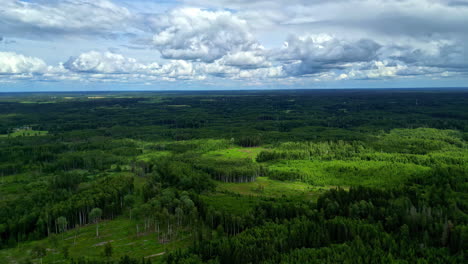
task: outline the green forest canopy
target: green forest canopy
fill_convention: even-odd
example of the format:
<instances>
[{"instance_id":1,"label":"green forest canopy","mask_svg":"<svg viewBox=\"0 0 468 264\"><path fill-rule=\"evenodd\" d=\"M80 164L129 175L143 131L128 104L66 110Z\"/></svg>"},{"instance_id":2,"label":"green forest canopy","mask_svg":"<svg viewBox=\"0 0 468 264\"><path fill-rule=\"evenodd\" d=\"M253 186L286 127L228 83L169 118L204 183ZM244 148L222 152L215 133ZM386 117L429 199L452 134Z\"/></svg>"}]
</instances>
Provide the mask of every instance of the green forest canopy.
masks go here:
<instances>
[{"instance_id":1,"label":"green forest canopy","mask_svg":"<svg viewBox=\"0 0 468 264\"><path fill-rule=\"evenodd\" d=\"M465 91L403 90L341 90L337 91L284 91L193 93L11 94L0 94L0 258L9 263L26 262L117 263L459 263L466 259L468 235L467 223L468 127L468 95Z\"/></svg>"}]
</instances>

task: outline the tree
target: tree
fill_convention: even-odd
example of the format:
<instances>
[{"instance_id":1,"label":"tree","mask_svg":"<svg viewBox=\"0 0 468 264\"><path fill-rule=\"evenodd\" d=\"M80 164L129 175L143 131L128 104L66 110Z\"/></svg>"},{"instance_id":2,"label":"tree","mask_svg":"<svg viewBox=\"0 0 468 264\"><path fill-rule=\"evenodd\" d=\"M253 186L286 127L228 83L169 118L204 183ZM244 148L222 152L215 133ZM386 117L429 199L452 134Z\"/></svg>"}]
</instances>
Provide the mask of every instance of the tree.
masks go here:
<instances>
[{"instance_id":1,"label":"tree","mask_svg":"<svg viewBox=\"0 0 468 264\"><path fill-rule=\"evenodd\" d=\"M102 210L99 208L93 208L89 214L89 217L92 222L96 224L96 237L99 237L99 222L102 216Z\"/></svg>"},{"instance_id":2,"label":"tree","mask_svg":"<svg viewBox=\"0 0 468 264\"><path fill-rule=\"evenodd\" d=\"M177 225L180 226L181 224L181 219L183 216L183 210L179 207L178 206L175 210L175 212L177 219Z\"/></svg>"},{"instance_id":3,"label":"tree","mask_svg":"<svg viewBox=\"0 0 468 264\"><path fill-rule=\"evenodd\" d=\"M113 252L112 246L110 242L109 242L105 244L104 251L104 255L109 259L112 255L112 250Z\"/></svg>"},{"instance_id":4,"label":"tree","mask_svg":"<svg viewBox=\"0 0 468 264\"><path fill-rule=\"evenodd\" d=\"M132 208L135 201L134 196L130 194L128 194L124 196L124 203L125 205L129 210L130 219L132 219Z\"/></svg>"},{"instance_id":5,"label":"tree","mask_svg":"<svg viewBox=\"0 0 468 264\"><path fill-rule=\"evenodd\" d=\"M67 225L68 223L65 217L61 216L57 218L56 223L58 227L60 233L64 233L62 232L66 231Z\"/></svg>"}]
</instances>

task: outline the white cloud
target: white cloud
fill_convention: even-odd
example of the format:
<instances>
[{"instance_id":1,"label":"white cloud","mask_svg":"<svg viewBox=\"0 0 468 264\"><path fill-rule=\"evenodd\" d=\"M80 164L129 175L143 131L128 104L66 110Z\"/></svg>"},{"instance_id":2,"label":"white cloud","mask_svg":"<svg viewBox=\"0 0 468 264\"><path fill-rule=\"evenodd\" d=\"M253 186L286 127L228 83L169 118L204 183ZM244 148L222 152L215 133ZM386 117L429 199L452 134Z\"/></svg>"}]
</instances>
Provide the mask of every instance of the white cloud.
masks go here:
<instances>
[{"instance_id":1,"label":"white cloud","mask_svg":"<svg viewBox=\"0 0 468 264\"><path fill-rule=\"evenodd\" d=\"M288 77L281 66L277 66L275 67L261 68L257 69L245 70L240 71L237 77L243 79L243 78L248 79L258 79L263 80L261 79L277 78Z\"/></svg>"},{"instance_id":2,"label":"white cloud","mask_svg":"<svg viewBox=\"0 0 468 264\"><path fill-rule=\"evenodd\" d=\"M187 61L181 60L173 60L168 63L157 69L150 71L153 74L167 78L174 79L204 79L204 76L197 74L194 67L192 63Z\"/></svg>"},{"instance_id":3,"label":"white cloud","mask_svg":"<svg viewBox=\"0 0 468 264\"><path fill-rule=\"evenodd\" d=\"M81 54L77 57L73 57L68 60L65 64L66 68L72 71L78 72L99 73L128 73L137 72L142 70L147 67L137 62L134 58L127 58L123 55L109 52L105 52L103 53L95 51L91 51L86 53Z\"/></svg>"},{"instance_id":4,"label":"white cloud","mask_svg":"<svg viewBox=\"0 0 468 264\"><path fill-rule=\"evenodd\" d=\"M258 68L269 67L273 64L269 61L268 61L263 51L241 51L234 53L230 53L226 55L221 59L224 64L231 66L242 68Z\"/></svg>"},{"instance_id":5,"label":"white cloud","mask_svg":"<svg viewBox=\"0 0 468 264\"><path fill-rule=\"evenodd\" d=\"M377 80L397 78L411 78L417 76L446 77L447 73L443 69L435 67L420 66L408 65L399 61L378 60L370 62L350 64L346 70L337 77L338 80L345 80L352 79L365 80L370 79Z\"/></svg>"},{"instance_id":6,"label":"white cloud","mask_svg":"<svg viewBox=\"0 0 468 264\"><path fill-rule=\"evenodd\" d=\"M173 59L196 60L207 62L211 62L222 57L228 53L232 53L259 49L260 45L256 41L250 31L247 21L240 19L235 15L227 11L215 11L203 10L195 8L174 9L170 12L161 16L158 21L156 27L156 33L153 38L153 43L160 52L164 58Z\"/></svg>"},{"instance_id":7,"label":"white cloud","mask_svg":"<svg viewBox=\"0 0 468 264\"><path fill-rule=\"evenodd\" d=\"M66 70L68 70L72 73L79 74L84 78L90 78L94 80L113 80L117 82L122 81L137 80L135 81L166 79L180 80L195 79L204 79L203 73L197 71L192 62L183 60L172 60L167 62L162 65L156 62L144 64L139 62L133 58L128 58L123 55L109 52L90 51L82 54L76 57L71 57L64 65Z\"/></svg>"},{"instance_id":8,"label":"white cloud","mask_svg":"<svg viewBox=\"0 0 468 264\"><path fill-rule=\"evenodd\" d=\"M240 69L236 67L226 65L220 60L218 60L212 63L201 63L197 65L198 70L203 73L218 77L231 77L239 73Z\"/></svg>"},{"instance_id":9,"label":"white cloud","mask_svg":"<svg viewBox=\"0 0 468 264\"><path fill-rule=\"evenodd\" d=\"M47 67L46 63L42 60L38 58L33 57L29 57L19 54L12 52L0 52L0 74L12 75L15 74L38 74L43 73L47 71Z\"/></svg>"}]
</instances>

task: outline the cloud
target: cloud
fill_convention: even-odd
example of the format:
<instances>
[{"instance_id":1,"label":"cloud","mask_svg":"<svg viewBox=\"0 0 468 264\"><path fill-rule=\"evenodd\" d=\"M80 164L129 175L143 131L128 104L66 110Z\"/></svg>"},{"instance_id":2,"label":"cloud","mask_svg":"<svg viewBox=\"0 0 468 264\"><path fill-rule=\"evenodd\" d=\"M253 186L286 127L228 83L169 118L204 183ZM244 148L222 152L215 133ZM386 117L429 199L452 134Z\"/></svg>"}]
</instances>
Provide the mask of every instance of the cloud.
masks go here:
<instances>
[{"instance_id":1,"label":"cloud","mask_svg":"<svg viewBox=\"0 0 468 264\"><path fill-rule=\"evenodd\" d=\"M264 30L274 30L271 35L279 31L289 31L289 33L302 34L306 32L314 34L325 32L342 36L350 36L356 38L369 38L376 37L378 41L411 38L415 39L430 38L436 34L444 36L460 36L460 34L468 34L468 2L461 0L400 0L396 1L380 0L336 0L332 1L320 0L289 0L261 1L237 0L233 1L223 0L186 0L185 2L192 5L216 8L228 8L236 10L236 16L246 20L255 27L262 25Z\"/></svg>"},{"instance_id":2,"label":"cloud","mask_svg":"<svg viewBox=\"0 0 468 264\"><path fill-rule=\"evenodd\" d=\"M272 79L287 77L288 77L286 73L284 71L282 66L275 66L273 67L264 68L245 70L241 70L237 76L235 77L238 79L255 79L259 80Z\"/></svg>"},{"instance_id":3,"label":"cloud","mask_svg":"<svg viewBox=\"0 0 468 264\"><path fill-rule=\"evenodd\" d=\"M139 63L136 59L126 57L121 54L106 52L90 51L71 58L63 65L65 70L75 74L79 74L84 78L96 80L112 80L116 82L133 80L137 81L152 80L183 80L196 79L200 80L205 78L204 74L196 69L192 62L183 60L171 60L161 65L155 62L151 63Z\"/></svg>"},{"instance_id":4,"label":"cloud","mask_svg":"<svg viewBox=\"0 0 468 264\"><path fill-rule=\"evenodd\" d=\"M42 60L38 58L33 57L29 57L19 54L12 52L0 52L0 75L7 75L30 74L39 74L43 73L47 71L47 67L46 63Z\"/></svg>"},{"instance_id":5,"label":"cloud","mask_svg":"<svg viewBox=\"0 0 468 264\"><path fill-rule=\"evenodd\" d=\"M239 68L227 65L226 65L220 61L222 60L218 60L212 63L201 63L197 65L199 71L212 76L223 78L228 77L232 77L238 74L239 74L240 70Z\"/></svg>"},{"instance_id":6,"label":"cloud","mask_svg":"<svg viewBox=\"0 0 468 264\"><path fill-rule=\"evenodd\" d=\"M138 72L146 68L146 66L142 65L132 58L128 58L120 54L105 52L91 51L86 53L81 54L77 57L72 57L64 64L65 68L71 71L77 72L90 73L106 73L110 74L115 73L129 73Z\"/></svg>"},{"instance_id":7,"label":"cloud","mask_svg":"<svg viewBox=\"0 0 468 264\"><path fill-rule=\"evenodd\" d=\"M446 77L453 74L446 71L445 69L437 67L420 66L404 64L404 62L391 60L376 60L369 62L352 64L340 73L337 76L336 80L382 80L400 78L412 78L420 76L431 77Z\"/></svg>"},{"instance_id":8,"label":"cloud","mask_svg":"<svg viewBox=\"0 0 468 264\"><path fill-rule=\"evenodd\" d=\"M7 45L14 44L18 43L17 42L17 41L9 39L7 39L2 36L0 36L0 43Z\"/></svg>"},{"instance_id":9,"label":"cloud","mask_svg":"<svg viewBox=\"0 0 468 264\"><path fill-rule=\"evenodd\" d=\"M336 38L325 34L317 35L293 36L288 39L283 48L276 52L276 58L280 60L292 62L286 66L286 71L293 75L301 75L312 74L335 69L341 69L347 63L370 61L377 57L377 53L381 46L377 43L368 39L363 39L355 41L348 41Z\"/></svg>"},{"instance_id":10,"label":"cloud","mask_svg":"<svg viewBox=\"0 0 468 264\"><path fill-rule=\"evenodd\" d=\"M130 30L132 15L130 11L107 0L55 0L28 2L16 0L2 0L2 4L0 8L0 31L6 35L24 38L43 38L60 35L111 35L119 33L126 32Z\"/></svg>"},{"instance_id":11,"label":"cloud","mask_svg":"<svg viewBox=\"0 0 468 264\"><path fill-rule=\"evenodd\" d=\"M170 60L161 65L158 63L140 63L135 59L126 57L120 54L106 52L90 51L71 58L63 65L62 70L58 75L63 76L67 74L76 76L78 75L85 79L91 79L96 81L109 80L119 81L138 80L203 80L210 76L215 77L235 79L251 79L256 78L260 79L273 78L277 78L285 76L281 66L273 66L261 55L248 52L231 55L229 54L222 58L210 63L182 60ZM53 77L58 74L50 73L48 77Z\"/></svg>"},{"instance_id":12,"label":"cloud","mask_svg":"<svg viewBox=\"0 0 468 264\"><path fill-rule=\"evenodd\" d=\"M452 43L444 41L440 42L434 41L425 48L416 48L409 46L392 46L388 47L389 57L406 63L410 65L444 68L455 71L468 71L468 44L458 42Z\"/></svg>"},{"instance_id":13,"label":"cloud","mask_svg":"<svg viewBox=\"0 0 468 264\"><path fill-rule=\"evenodd\" d=\"M468 1L464 0L442 0L443 3L444 1L447 5L451 6L462 7L467 7L468 5Z\"/></svg>"},{"instance_id":14,"label":"cloud","mask_svg":"<svg viewBox=\"0 0 468 264\"><path fill-rule=\"evenodd\" d=\"M236 67L243 69L254 69L259 68L270 67L272 64L265 55L263 51L242 51L234 53L230 53L224 56L221 60L223 64Z\"/></svg>"},{"instance_id":15,"label":"cloud","mask_svg":"<svg viewBox=\"0 0 468 264\"><path fill-rule=\"evenodd\" d=\"M71 58L65 63L61 63L55 66L48 65L41 59L11 52L0 52L0 79L47 81L79 81L102 82L142 82L158 80L200 80L205 78L204 74L198 71L194 65L190 62L181 60L174 60L161 65L157 63L151 63L143 64L132 58L128 58L120 54L105 52L90 51Z\"/></svg>"},{"instance_id":16,"label":"cloud","mask_svg":"<svg viewBox=\"0 0 468 264\"><path fill-rule=\"evenodd\" d=\"M17 43L2 47L27 54L41 54L42 59L9 52L0 52L0 80L19 79L39 81L66 80L97 82L150 82L163 80L178 81L206 80L204 81L263 83L275 84L341 80L383 80L421 76L450 78L468 75L468 1L452 0L346 0L329 1L323 0L279 0L275 1L227 0L191 0L154 4L146 1L76 0L3 0L0 9L0 44Z\"/></svg>"},{"instance_id":17,"label":"cloud","mask_svg":"<svg viewBox=\"0 0 468 264\"><path fill-rule=\"evenodd\" d=\"M194 66L191 62L183 60L173 60L168 63L154 69L150 71L150 73L168 79L204 79L205 77L204 75L197 72Z\"/></svg>"},{"instance_id":18,"label":"cloud","mask_svg":"<svg viewBox=\"0 0 468 264\"><path fill-rule=\"evenodd\" d=\"M206 62L211 62L224 56L230 53L255 50L262 48L250 33L248 23L230 12L226 11L215 11L203 10L195 8L183 8L181 9L176 9L160 17L155 29L156 33L153 38L153 44L161 53L164 58L171 59L196 60Z\"/></svg>"}]
</instances>

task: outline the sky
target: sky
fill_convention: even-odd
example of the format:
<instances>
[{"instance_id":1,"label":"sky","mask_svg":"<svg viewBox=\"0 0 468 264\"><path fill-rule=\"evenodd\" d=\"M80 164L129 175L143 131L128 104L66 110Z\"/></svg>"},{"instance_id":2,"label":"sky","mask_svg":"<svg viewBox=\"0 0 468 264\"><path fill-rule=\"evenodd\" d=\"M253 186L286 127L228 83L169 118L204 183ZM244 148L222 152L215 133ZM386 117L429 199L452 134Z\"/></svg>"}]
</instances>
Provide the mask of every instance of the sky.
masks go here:
<instances>
[{"instance_id":1,"label":"sky","mask_svg":"<svg viewBox=\"0 0 468 264\"><path fill-rule=\"evenodd\" d=\"M226 0L4 0L0 0L0 92L25 91L127 90L221 90L254 89L355 88L468 87L468 0Z\"/></svg>"}]
</instances>

